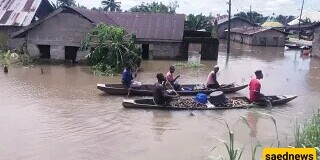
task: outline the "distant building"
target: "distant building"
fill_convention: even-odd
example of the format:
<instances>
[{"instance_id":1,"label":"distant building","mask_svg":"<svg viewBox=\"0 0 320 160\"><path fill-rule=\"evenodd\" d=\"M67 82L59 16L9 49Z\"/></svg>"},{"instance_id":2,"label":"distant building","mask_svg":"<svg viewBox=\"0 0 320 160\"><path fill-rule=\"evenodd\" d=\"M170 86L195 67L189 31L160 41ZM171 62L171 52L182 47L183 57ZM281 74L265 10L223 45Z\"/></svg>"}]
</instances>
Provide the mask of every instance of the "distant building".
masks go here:
<instances>
[{"instance_id":1,"label":"distant building","mask_svg":"<svg viewBox=\"0 0 320 160\"><path fill-rule=\"evenodd\" d=\"M301 16L301 21L306 21L307 19L310 20L311 23L318 22L320 22L320 12L318 11L303 11L303 14ZM298 25L300 20L300 16L298 17L292 21L287 24L289 25Z\"/></svg>"},{"instance_id":2,"label":"distant building","mask_svg":"<svg viewBox=\"0 0 320 160\"><path fill-rule=\"evenodd\" d=\"M261 25L262 27L267 28L284 28L285 26L276 20L274 17L269 17L271 18L268 18L266 22Z\"/></svg>"},{"instance_id":3,"label":"distant building","mask_svg":"<svg viewBox=\"0 0 320 160\"><path fill-rule=\"evenodd\" d=\"M312 45L312 55L316 57L320 58L320 26L318 26L314 31L314 37Z\"/></svg>"},{"instance_id":4,"label":"distant building","mask_svg":"<svg viewBox=\"0 0 320 160\"><path fill-rule=\"evenodd\" d=\"M257 46L284 46L285 44L286 33L275 29L270 28L256 27L242 27L240 28L232 28L231 31L230 36L231 40L241 43Z\"/></svg>"},{"instance_id":5,"label":"distant building","mask_svg":"<svg viewBox=\"0 0 320 160\"><path fill-rule=\"evenodd\" d=\"M144 59L153 59L178 58L181 56L184 30L184 25L185 15L181 14L148 13L132 13L128 12L124 13L118 12L106 12L89 10L81 8L61 7L43 19L29 26L22 29L14 34L13 37L18 38L25 38L27 43L28 49L32 56L42 58L64 60L81 60L85 58L86 54L78 51L86 35L90 32L93 27L100 23L113 26L122 26L128 33L132 33L136 35L136 42L142 46Z\"/></svg>"},{"instance_id":6,"label":"distant building","mask_svg":"<svg viewBox=\"0 0 320 160\"><path fill-rule=\"evenodd\" d=\"M243 18L239 17L232 17L230 21L230 28L248 27L256 27L259 26ZM228 22L228 18L223 18L225 19L220 19L217 21L218 25L217 30L218 38L222 39L226 39L227 38Z\"/></svg>"},{"instance_id":7,"label":"distant building","mask_svg":"<svg viewBox=\"0 0 320 160\"><path fill-rule=\"evenodd\" d=\"M54 9L51 4L48 0L2 0L0 4L0 49L12 49L20 45L23 41L20 39L10 39L10 34L19 30L23 27L27 26L36 21L46 16L50 13L54 11Z\"/></svg>"}]
</instances>

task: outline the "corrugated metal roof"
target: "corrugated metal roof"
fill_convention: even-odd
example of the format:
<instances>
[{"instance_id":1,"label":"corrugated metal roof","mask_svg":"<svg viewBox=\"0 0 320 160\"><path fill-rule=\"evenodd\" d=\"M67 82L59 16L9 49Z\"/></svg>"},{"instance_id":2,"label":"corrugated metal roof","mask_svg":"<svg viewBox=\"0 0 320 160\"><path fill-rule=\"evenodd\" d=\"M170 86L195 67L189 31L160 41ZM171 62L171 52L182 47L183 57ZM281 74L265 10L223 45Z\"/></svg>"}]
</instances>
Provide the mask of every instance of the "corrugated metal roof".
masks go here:
<instances>
[{"instance_id":1,"label":"corrugated metal roof","mask_svg":"<svg viewBox=\"0 0 320 160\"><path fill-rule=\"evenodd\" d=\"M312 23L315 22L320 22L320 12L318 11L304 11L301 17L302 20L306 20L308 17ZM300 17L298 17L292 21L287 24L289 25L294 25L299 24Z\"/></svg>"},{"instance_id":2,"label":"corrugated metal roof","mask_svg":"<svg viewBox=\"0 0 320 160\"><path fill-rule=\"evenodd\" d=\"M263 32L267 30L274 30L285 34L286 33L275 29L270 28L258 27L242 27L240 28L233 28L229 31L232 33L238 33L246 35L254 35L252 34Z\"/></svg>"},{"instance_id":3,"label":"corrugated metal roof","mask_svg":"<svg viewBox=\"0 0 320 160\"><path fill-rule=\"evenodd\" d=\"M139 41L175 41L180 42L183 40L184 26L185 15L181 14L176 14L154 13L136 13L126 12L122 13L118 12L107 12L108 16L121 26L125 28L128 33L134 33Z\"/></svg>"},{"instance_id":4,"label":"corrugated metal roof","mask_svg":"<svg viewBox=\"0 0 320 160\"><path fill-rule=\"evenodd\" d=\"M73 9L74 10L80 14L85 17L92 22L96 24L100 23L104 23L108 25L118 26L118 24L113 20L109 17L107 16L105 12L103 12L95 10L90 10L82 8L73 8L69 7L69 9Z\"/></svg>"},{"instance_id":5,"label":"corrugated metal roof","mask_svg":"<svg viewBox=\"0 0 320 160\"><path fill-rule=\"evenodd\" d=\"M133 13L127 12L123 13L117 12L106 12L90 10L79 8L63 7L51 14L45 18L15 33L13 37L18 37L22 35L29 30L45 21L54 16L62 12L67 11L71 11L71 13L77 13L90 21L95 24L101 23L105 23L107 25L120 26L124 28L128 33L132 33L136 35L137 41L144 42L144 41L169 42L182 42L183 38L184 28L184 22L185 16L182 14L175 14L153 13Z\"/></svg>"},{"instance_id":6,"label":"corrugated metal roof","mask_svg":"<svg viewBox=\"0 0 320 160\"><path fill-rule=\"evenodd\" d=\"M43 0L1 0L0 3L0 26L26 26L30 24L32 20L36 13L36 12L42 1Z\"/></svg>"},{"instance_id":7,"label":"corrugated metal roof","mask_svg":"<svg viewBox=\"0 0 320 160\"><path fill-rule=\"evenodd\" d=\"M284 25L277 21L276 18L272 17L270 17L266 22L261 25L262 27L269 28L280 27L284 27Z\"/></svg>"}]
</instances>

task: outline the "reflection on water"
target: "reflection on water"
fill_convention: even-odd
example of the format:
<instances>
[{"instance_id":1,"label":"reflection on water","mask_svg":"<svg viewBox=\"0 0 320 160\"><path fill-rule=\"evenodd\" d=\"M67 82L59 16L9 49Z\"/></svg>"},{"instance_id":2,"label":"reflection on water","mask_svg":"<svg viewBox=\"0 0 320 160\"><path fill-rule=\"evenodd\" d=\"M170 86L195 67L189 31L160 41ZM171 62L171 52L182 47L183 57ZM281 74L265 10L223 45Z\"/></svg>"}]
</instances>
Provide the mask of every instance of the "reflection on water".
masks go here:
<instances>
[{"instance_id":1,"label":"reflection on water","mask_svg":"<svg viewBox=\"0 0 320 160\"><path fill-rule=\"evenodd\" d=\"M198 69L182 67L176 67L176 75L180 74L179 83L205 83L207 75L217 63L220 67L220 73L218 78L221 83L232 83L245 84L249 82L255 70L260 69L265 73L265 77L262 81L262 92L266 94L295 94L300 97L286 105L267 109L211 111L199 111L195 112L197 116L190 117L188 111L164 111L128 110L123 108L121 104L123 97L119 96L109 96L96 89L96 83L119 83L120 76L108 77L98 77L91 74L88 67L82 66L71 67L57 66L44 66L32 68L10 68L8 76L0 72L0 159L52 160L59 159L75 160L82 159L140 159L205 159L209 156L218 157L226 154L224 146L218 139L227 140L227 129L220 122L224 120L233 127L239 147L253 139L258 139L264 145L269 145L275 141L276 135L273 122L266 119L260 119L255 113L256 111L270 115L277 121L280 139L286 142L280 143L284 146L292 140L292 126L297 118L301 120L308 117L319 104L320 82L320 60L300 57L300 52L281 48L272 48L254 47L234 43L228 58L225 53L225 46L222 42L218 61L200 61L205 67ZM156 80L155 76L157 72L166 73L170 65L176 62L168 60L169 61L143 61L141 70L136 80L146 83L154 83ZM244 89L231 96L248 96L248 89ZM239 122L242 116L246 118L251 129ZM251 150L247 148L243 156L251 158ZM215 150L211 152L213 146L217 146ZM40 74L43 67L44 74Z\"/></svg>"}]
</instances>

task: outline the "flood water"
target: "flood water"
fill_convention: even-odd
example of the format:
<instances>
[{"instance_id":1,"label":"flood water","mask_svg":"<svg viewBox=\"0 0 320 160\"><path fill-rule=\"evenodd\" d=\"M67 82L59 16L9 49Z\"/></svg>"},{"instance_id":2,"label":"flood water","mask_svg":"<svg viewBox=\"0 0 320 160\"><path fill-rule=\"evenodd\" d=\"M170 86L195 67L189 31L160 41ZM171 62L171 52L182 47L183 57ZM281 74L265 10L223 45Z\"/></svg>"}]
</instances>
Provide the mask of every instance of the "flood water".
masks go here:
<instances>
[{"instance_id":1,"label":"flood water","mask_svg":"<svg viewBox=\"0 0 320 160\"><path fill-rule=\"evenodd\" d=\"M264 109L246 109L215 111L195 111L196 116L189 116L190 111L131 110L123 108L121 104L123 97L107 95L96 89L96 83L117 83L121 77L103 77L93 76L88 67L82 66L71 67L61 66L45 66L30 68L10 68L7 76L0 72L0 160L55 160L59 159L70 160L116 160L120 159L141 160L162 160L173 159L177 160L214 159L227 155L223 141L228 140L225 122L229 124L235 134L236 146L240 148L246 144L244 155L244 159L251 159L251 145L255 145L258 141L264 146L277 145L277 135L274 124L269 115L273 117L276 121L281 146L286 146L293 141L293 135L294 125L297 120L302 121L310 116L320 105L320 60L300 57L300 52L281 48L271 48L251 47L234 43L229 58L225 53L225 44L221 45L218 61L202 61L206 66L200 69L185 68L177 67L177 74L181 74L180 83L204 83L207 75L217 63L220 67L219 81L223 83L235 82L239 84L248 83L256 68L263 70L265 77L262 81L262 92L267 95L283 94L290 95L295 94L299 97L287 105ZM157 72L166 72L168 68L175 61L143 61L142 70L138 75L137 80L146 83L153 83ZM248 87L234 95L240 96L248 96ZM247 120L252 129L241 121L242 117ZM42 75L40 68L45 69ZM257 157L261 156L259 151Z\"/></svg>"}]
</instances>

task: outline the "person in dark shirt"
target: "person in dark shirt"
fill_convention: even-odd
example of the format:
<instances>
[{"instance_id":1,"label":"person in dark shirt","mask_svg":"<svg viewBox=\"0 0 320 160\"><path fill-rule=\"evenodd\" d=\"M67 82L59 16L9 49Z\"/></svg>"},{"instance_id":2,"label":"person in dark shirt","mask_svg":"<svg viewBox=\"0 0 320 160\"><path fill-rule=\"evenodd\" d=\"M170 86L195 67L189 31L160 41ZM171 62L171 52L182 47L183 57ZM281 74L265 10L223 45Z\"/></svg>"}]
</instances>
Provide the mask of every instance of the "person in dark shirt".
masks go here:
<instances>
[{"instance_id":1,"label":"person in dark shirt","mask_svg":"<svg viewBox=\"0 0 320 160\"><path fill-rule=\"evenodd\" d=\"M133 77L132 70L129 64L126 64L126 68L124 70L122 74L122 84L126 86L128 89L132 83L133 78L134 79Z\"/></svg>"},{"instance_id":2,"label":"person in dark shirt","mask_svg":"<svg viewBox=\"0 0 320 160\"><path fill-rule=\"evenodd\" d=\"M159 105L163 105L169 102L173 99L178 97L178 95L174 96L172 95L168 95L168 94L165 89L164 84L166 80L163 74L162 73L158 73L156 77L157 77L158 82L155 84L154 93L153 91L154 99L155 103Z\"/></svg>"}]
</instances>

